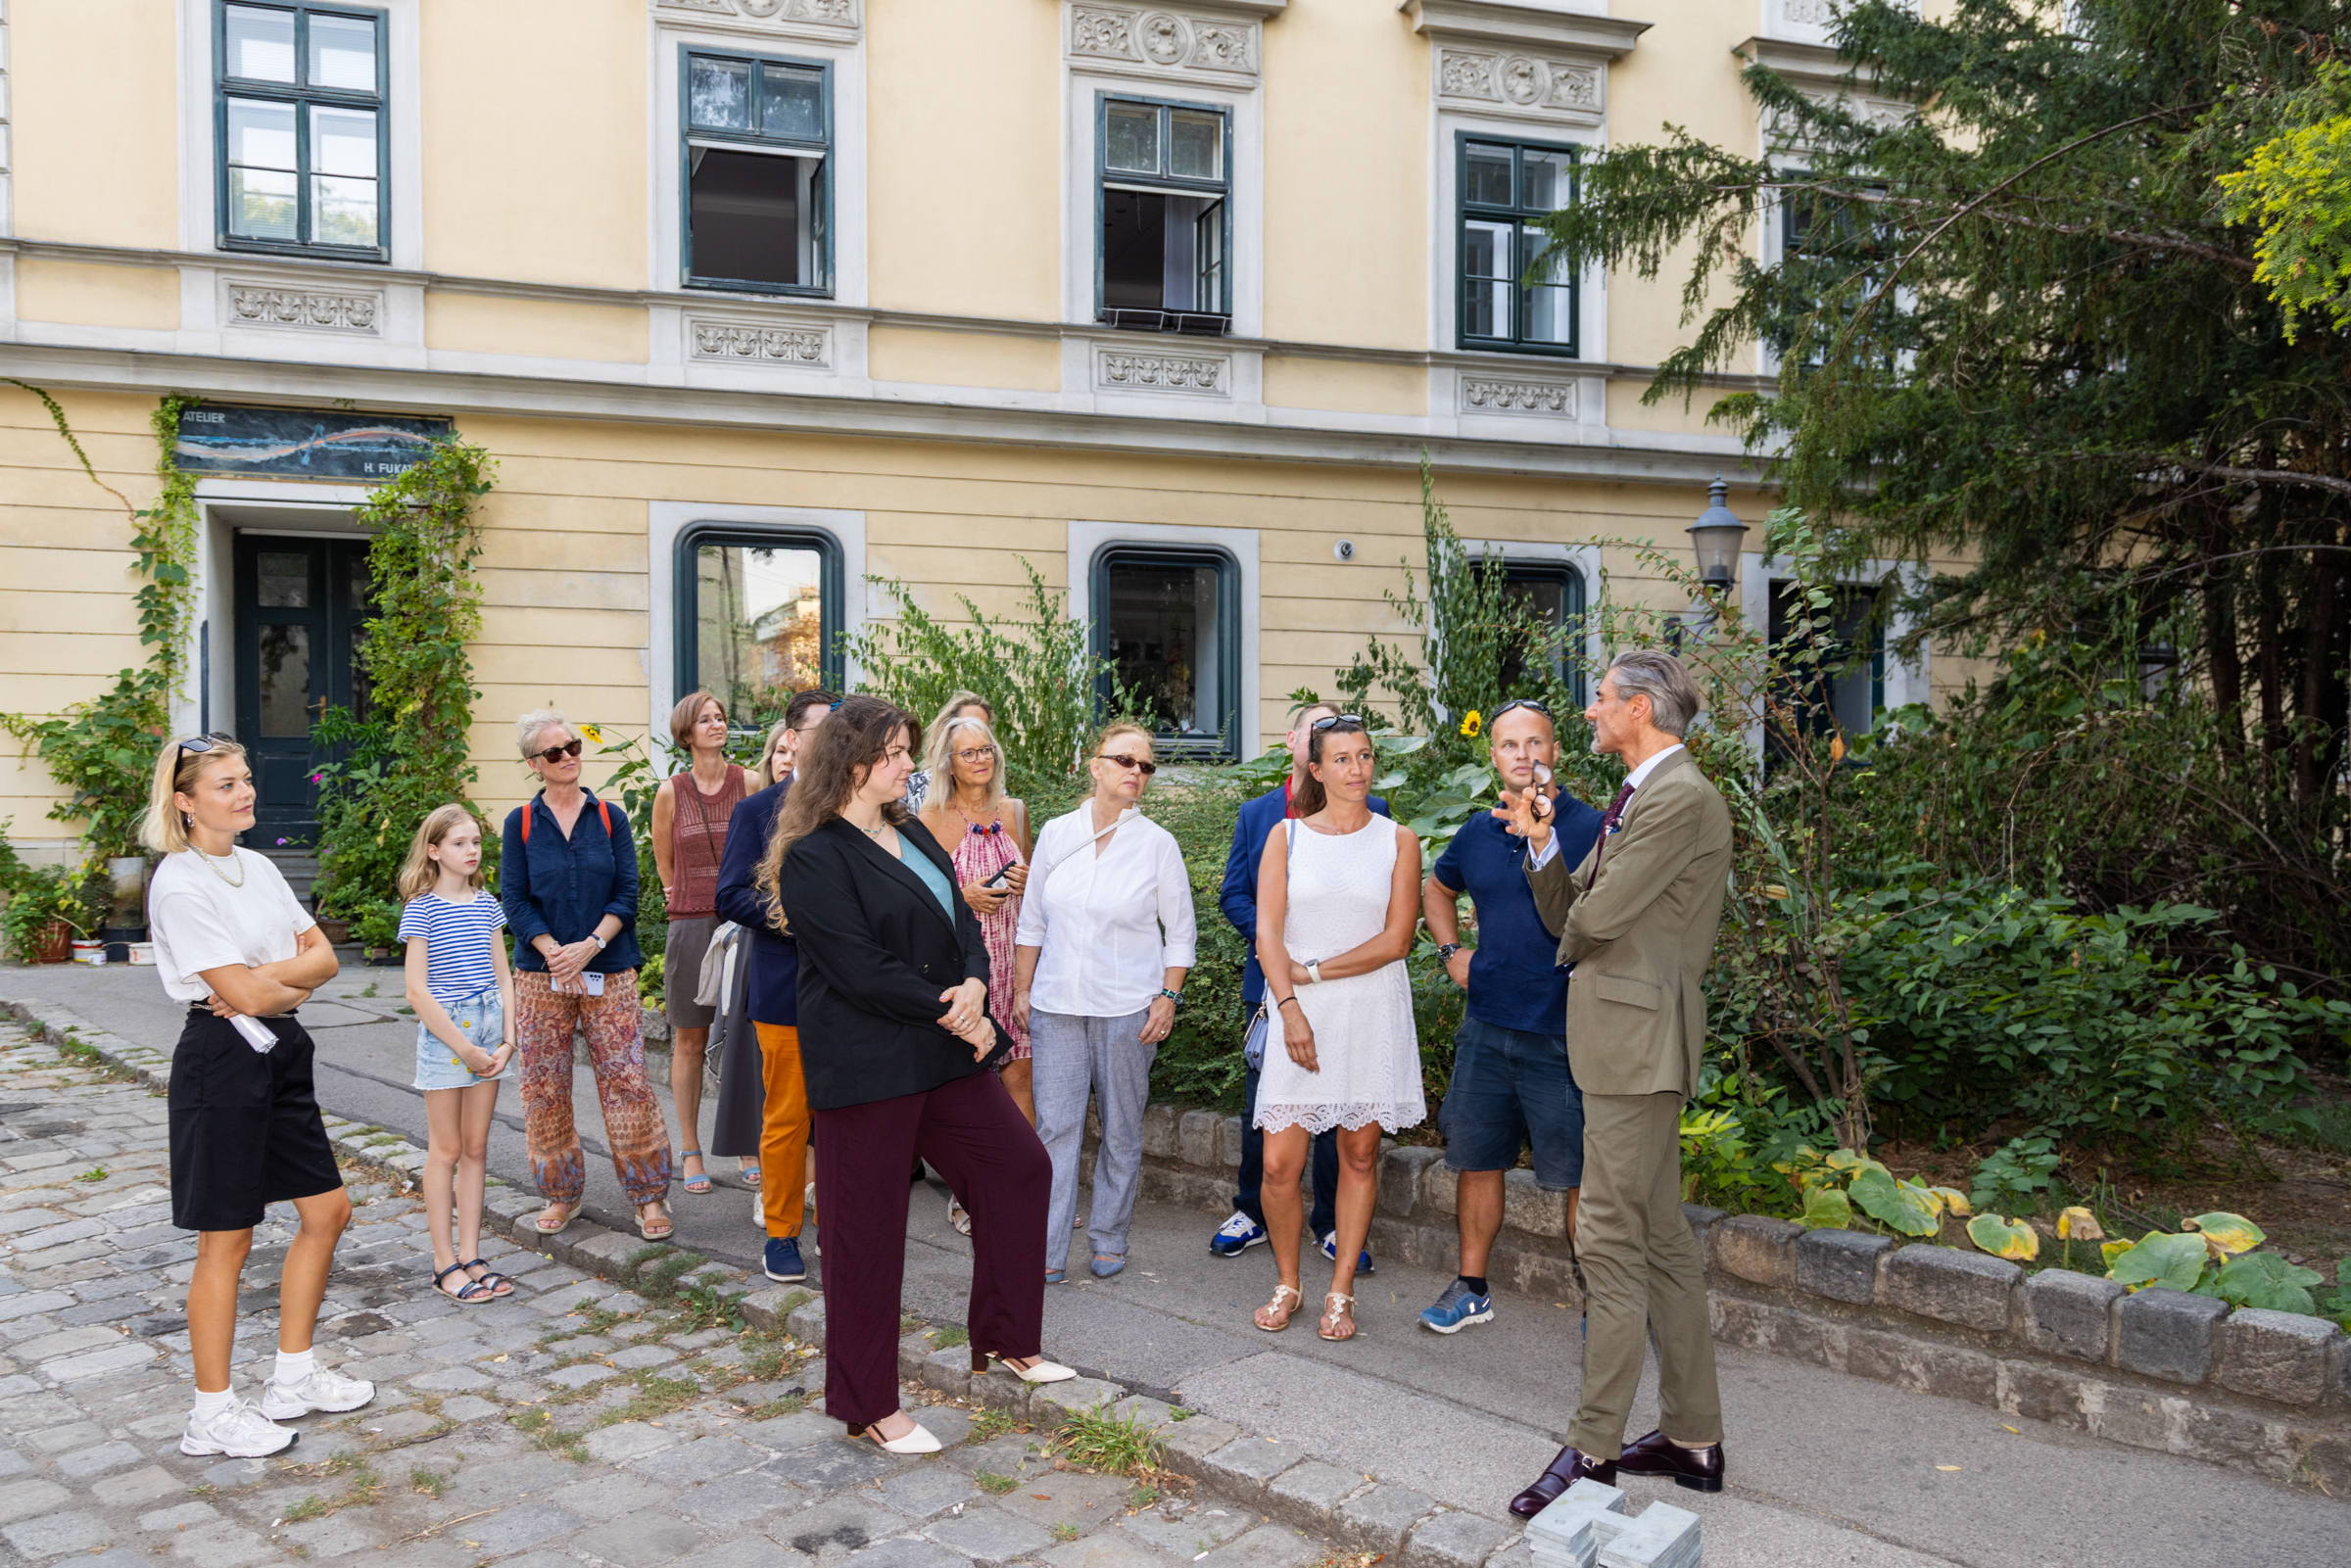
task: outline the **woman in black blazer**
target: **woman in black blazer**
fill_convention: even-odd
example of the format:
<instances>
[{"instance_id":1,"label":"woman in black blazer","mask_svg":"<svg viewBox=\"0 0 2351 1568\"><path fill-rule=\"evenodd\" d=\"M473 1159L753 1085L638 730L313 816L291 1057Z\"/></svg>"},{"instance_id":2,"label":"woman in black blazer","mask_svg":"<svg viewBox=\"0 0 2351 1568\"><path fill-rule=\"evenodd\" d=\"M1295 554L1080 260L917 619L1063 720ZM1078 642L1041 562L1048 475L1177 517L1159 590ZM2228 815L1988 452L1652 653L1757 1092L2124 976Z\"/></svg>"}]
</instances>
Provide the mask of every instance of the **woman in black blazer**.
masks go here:
<instances>
[{"instance_id":1,"label":"woman in black blazer","mask_svg":"<svg viewBox=\"0 0 2351 1568\"><path fill-rule=\"evenodd\" d=\"M940 1444L898 1406L897 1354L910 1164L917 1154L941 1173L972 1214L975 1269L967 1318L975 1371L986 1371L990 1354L1027 1382L1060 1381L1076 1373L1039 1357L1049 1161L1032 1128L987 1065L1010 1048L985 1007L988 962L978 923L957 888L949 857L901 804L917 728L912 716L877 697L847 697L806 743L757 877L797 940L800 1057L814 1118L828 1324L826 1411L898 1453L936 1452Z\"/></svg>"}]
</instances>

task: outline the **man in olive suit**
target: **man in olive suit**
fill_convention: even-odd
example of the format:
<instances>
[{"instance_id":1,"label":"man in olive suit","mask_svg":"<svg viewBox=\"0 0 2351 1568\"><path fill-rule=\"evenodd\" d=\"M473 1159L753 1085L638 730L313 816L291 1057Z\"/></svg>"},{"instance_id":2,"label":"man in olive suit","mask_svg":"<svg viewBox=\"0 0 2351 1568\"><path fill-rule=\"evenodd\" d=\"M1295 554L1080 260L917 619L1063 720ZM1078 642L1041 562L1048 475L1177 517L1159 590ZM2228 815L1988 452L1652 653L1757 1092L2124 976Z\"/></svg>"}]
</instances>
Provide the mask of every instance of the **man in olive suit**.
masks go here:
<instances>
[{"instance_id":1,"label":"man in olive suit","mask_svg":"<svg viewBox=\"0 0 2351 1568\"><path fill-rule=\"evenodd\" d=\"M1497 813L1529 843L1525 872L1545 925L1559 936L1559 963L1572 966L1564 1020L1571 1070L1584 1095L1587 1139L1576 1251L1586 1286L1586 1332L1580 1401L1568 1433L1569 1445L1510 1505L1514 1515L1531 1518L1584 1476L1613 1485L1620 1473L1666 1478L1693 1490L1720 1491L1723 1471L1721 1417L1702 1255L1680 1208L1680 1110L1698 1086L1707 1017L1702 986L1721 916L1732 850L1732 823L1722 798L1680 742L1701 707L1698 692L1679 661L1662 652L1635 651L1614 660L1587 711L1597 751L1620 755L1630 771L1582 864L1568 868L1532 794L1510 798ZM1660 1362L1660 1429L1625 1447L1624 1428L1639 1381L1647 1329L1655 1329Z\"/></svg>"}]
</instances>

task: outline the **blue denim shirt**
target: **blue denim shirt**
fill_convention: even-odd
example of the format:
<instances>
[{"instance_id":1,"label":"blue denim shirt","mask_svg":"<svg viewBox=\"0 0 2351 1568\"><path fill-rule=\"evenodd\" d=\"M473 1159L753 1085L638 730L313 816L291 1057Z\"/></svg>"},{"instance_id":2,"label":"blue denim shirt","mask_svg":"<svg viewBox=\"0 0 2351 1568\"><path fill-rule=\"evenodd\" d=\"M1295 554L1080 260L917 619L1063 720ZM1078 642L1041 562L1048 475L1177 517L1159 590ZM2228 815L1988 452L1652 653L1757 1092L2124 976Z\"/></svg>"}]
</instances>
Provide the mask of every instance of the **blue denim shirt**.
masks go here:
<instances>
[{"instance_id":1,"label":"blue denim shirt","mask_svg":"<svg viewBox=\"0 0 2351 1568\"><path fill-rule=\"evenodd\" d=\"M636 851L628 819L618 806L609 807L610 831L608 834L595 795L583 787L583 805L568 838L541 795L509 813L504 825L499 892L515 944L514 968L544 973L548 961L532 945L538 935L549 934L564 946L587 938L606 913L618 917L622 926L603 950L586 964L587 971L611 974L636 969L643 963L634 928L640 888ZM525 812L534 816L527 849L521 832Z\"/></svg>"}]
</instances>

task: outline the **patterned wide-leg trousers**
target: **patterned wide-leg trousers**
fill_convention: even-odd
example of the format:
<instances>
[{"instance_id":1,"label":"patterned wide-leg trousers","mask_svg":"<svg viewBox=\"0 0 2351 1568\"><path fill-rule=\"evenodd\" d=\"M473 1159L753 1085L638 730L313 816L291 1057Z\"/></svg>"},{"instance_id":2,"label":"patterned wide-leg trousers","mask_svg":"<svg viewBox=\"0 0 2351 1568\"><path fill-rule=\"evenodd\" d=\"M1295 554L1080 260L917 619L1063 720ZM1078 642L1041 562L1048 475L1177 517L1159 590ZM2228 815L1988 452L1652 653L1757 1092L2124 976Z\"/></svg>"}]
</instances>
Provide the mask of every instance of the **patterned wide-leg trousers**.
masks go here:
<instances>
[{"instance_id":1,"label":"patterned wide-leg trousers","mask_svg":"<svg viewBox=\"0 0 2351 1568\"><path fill-rule=\"evenodd\" d=\"M517 1032L527 1149L535 1180L550 1203L574 1204L585 1196L585 1163L572 1113L574 1025L585 1033L615 1173L633 1207L665 1198L672 1178L672 1153L663 1113L647 1076L636 975L633 970L607 974L603 996L554 992L545 972L517 972L514 976L519 1021Z\"/></svg>"}]
</instances>

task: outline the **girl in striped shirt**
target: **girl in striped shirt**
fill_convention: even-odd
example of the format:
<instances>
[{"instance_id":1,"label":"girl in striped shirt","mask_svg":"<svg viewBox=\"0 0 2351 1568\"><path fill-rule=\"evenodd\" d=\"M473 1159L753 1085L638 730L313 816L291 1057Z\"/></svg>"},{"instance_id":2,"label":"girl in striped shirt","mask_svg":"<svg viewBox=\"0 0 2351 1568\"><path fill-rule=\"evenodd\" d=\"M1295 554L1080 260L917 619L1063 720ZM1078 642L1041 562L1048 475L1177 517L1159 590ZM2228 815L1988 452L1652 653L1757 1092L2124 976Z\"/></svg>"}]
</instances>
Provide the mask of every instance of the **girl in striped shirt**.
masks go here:
<instances>
[{"instance_id":1,"label":"girl in striped shirt","mask_svg":"<svg viewBox=\"0 0 2351 1568\"><path fill-rule=\"evenodd\" d=\"M513 1285L479 1257L488 1136L499 1089L515 1050L513 986L503 930L505 923L501 901L487 891L481 870L483 826L463 803L437 807L420 826L397 883L404 905L399 934L406 945L406 996L419 1021L414 1087L423 1092L428 1119L428 1157L420 1175L433 1246L436 1288L469 1306L513 1293Z\"/></svg>"}]
</instances>

